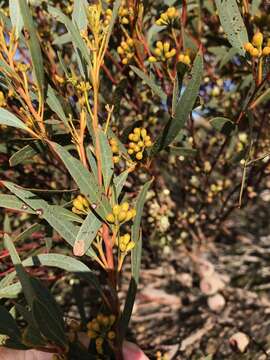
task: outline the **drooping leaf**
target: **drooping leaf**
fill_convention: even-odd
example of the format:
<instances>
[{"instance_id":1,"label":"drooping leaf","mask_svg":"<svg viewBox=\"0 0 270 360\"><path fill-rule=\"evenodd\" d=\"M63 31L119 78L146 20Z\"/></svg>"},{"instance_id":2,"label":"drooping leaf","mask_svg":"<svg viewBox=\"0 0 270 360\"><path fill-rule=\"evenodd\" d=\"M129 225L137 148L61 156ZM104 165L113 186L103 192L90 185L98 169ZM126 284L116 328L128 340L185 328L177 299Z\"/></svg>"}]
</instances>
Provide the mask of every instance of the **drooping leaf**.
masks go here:
<instances>
[{"instance_id":1,"label":"drooping leaf","mask_svg":"<svg viewBox=\"0 0 270 360\"><path fill-rule=\"evenodd\" d=\"M16 340L19 342L21 337L20 331L16 323L16 322L8 311L4 306L0 305L0 334L9 336L11 339Z\"/></svg>"},{"instance_id":2,"label":"drooping leaf","mask_svg":"<svg viewBox=\"0 0 270 360\"><path fill-rule=\"evenodd\" d=\"M240 12L238 7L237 0L215 0L216 5L221 24L225 33L226 33L228 40L232 46L237 49L239 54L243 56L245 55L244 44L248 42L248 36L246 28Z\"/></svg>"},{"instance_id":3,"label":"drooping leaf","mask_svg":"<svg viewBox=\"0 0 270 360\"><path fill-rule=\"evenodd\" d=\"M172 117L167 123L155 142L151 150L152 157L165 148L173 142L185 125L189 115L193 109L198 95L203 73L203 60L200 54L198 54L195 59L191 74L191 79L188 84L183 94L177 104L175 110L175 117Z\"/></svg>"},{"instance_id":4,"label":"drooping leaf","mask_svg":"<svg viewBox=\"0 0 270 360\"><path fill-rule=\"evenodd\" d=\"M27 160L31 159L36 155L38 154L38 150L35 146L35 144L30 144L32 145L27 145L22 148L12 155L9 160L10 166L15 166L24 162Z\"/></svg>"},{"instance_id":5,"label":"drooping leaf","mask_svg":"<svg viewBox=\"0 0 270 360\"><path fill-rule=\"evenodd\" d=\"M73 8L72 19L73 21L77 26L80 31L86 29L88 24L88 21L85 10L87 9L88 4L87 0L75 0L74 3Z\"/></svg>"},{"instance_id":6,"label":"drooping leaf","mask_svg":"<svg viewBox=\"0 0 270 360\"><path fill-rule=\"evenodd\" d=\"M28 131L28 129L26 125L18 118L7 110L2 108L0 108L0 125L4 125L13 127L27 131Z\"/></svg>"},{"instance_id":7,"label":"drooping leaf","mask_svg":"<svg viewBox=\"0 0 270 360\"><path fill-rule=\"evenodd\" d=\"M19 0L20 11L23 21L24 30L25 38L28 44L31 56L32 64L35 76L40 93L41 97L39 102L43 102L44 96L44 86L45 88L44 79L44 73L43 60L40 46L35 25L29 8L26 0Z\"/></svg>"},{"instance_id":8,"label":"drooping leaf","mask_svg":"<svg viewBox=\"0 0 270 360\"><path fill-rule=\"evenodd\" d=\"M53 112L55 112L57 115L63 122L67 130L68 129L69 129L68 125L68 121L66 117L65 113L62 107L61 103L55 93L52 87L49 84L47 94L47 103Z\"/></svg>"},{"instance_id":9,"label":"drooping leaf","mask_svg":"<svg viewBox=\"0 0 270 360\"><path fill-rule=\"evenodd\" d=\"M18 39L22 30L23 26L23 20L20 12L19 1L20 0L9 0L9 10L12 27L15 28L15 37Z\"/></svg>"},{"instance_id":10,"label":"drooping leaf","mask_svg":"<svg viewBox=\"0 0 270 360\"><path fill-rule=\"evenodd\" d=\"M228 135L229 134L234 130L236 126L234 122L227 118L223 117L217 117L210 120L210 123L215 129L216 130L223 133L224 134Z\"/></svg>"},{"instance_id":11,"label":"drooping leaf","mask_svg":"<svg viewBox=\"0 0 270 360\"><path fill-rule=\"evenodd\" d=\"M136 201L136 207L135 205L136 212L136 216L135 216L131 230L131 235L132 241L134 241L136 245L135 246L131 253L132 261L132 275L136 282L137 284L138 282L139 277L140 261L140 256L141 252L140 247L140 227L143 210L143 209L146 199L147 192L149 189L153 180L151 180L144 184L144 185L140 192Z\"/></svg>"},{"instance_id":12,"label":"drooping leaf","mask_svg":"<svg viewBox=\"0 0 270 360\"><path fill-rule=\"evenodd\" d=\"M102 169L103 181L106 194L111 181L114 169L113 158L112 151L107 137L105 133L101 130L100 129L99 134L100 149L101 155L101 167Z\"/></svg>"},{"instance_id":13,"label":"drooping leaf","mask_svg":"<svg viewBox=\"0 0 270 360\"><path fill-rule=\"evenodd\" d=\"M93 212L89 212L86 218L81 226L77 235L76 240L73 247L74 254L77 256L83 256L89 248L90 247L92 242L95 238L100 227L102 223ZM78 247L78 253L75 252Z\"/></svg>"}]
</instances>

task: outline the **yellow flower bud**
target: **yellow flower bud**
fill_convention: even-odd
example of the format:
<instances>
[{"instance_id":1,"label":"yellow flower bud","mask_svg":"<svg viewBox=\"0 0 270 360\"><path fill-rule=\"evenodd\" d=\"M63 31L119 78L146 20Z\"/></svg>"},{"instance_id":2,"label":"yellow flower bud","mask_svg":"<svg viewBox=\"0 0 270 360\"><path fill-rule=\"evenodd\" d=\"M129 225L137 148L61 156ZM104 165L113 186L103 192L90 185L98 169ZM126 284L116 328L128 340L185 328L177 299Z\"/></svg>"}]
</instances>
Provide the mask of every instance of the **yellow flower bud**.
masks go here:
<instances>
[{"instance_id":1,"label":"yellow flower bud","mask_svg":"<svg viewBox=\"0 0 270 360\"><path fill-rule=\"evenodd\" d=\"M259 55L259 50L257 48L253 48L250 53L252 57L258 57Z\"/></svg>"},{"instance_id":2,"label":"yellow flower bud","mask_svg":"<svg viewBox=\"0 0 270 360\"><path fill-rule=\"evenodd\" d=\"M133 139L134 142L138 142L139 140L139 134L134 134Z\"/></svg>"},{"instance_id":3,"label":"yellow flower bud","mask_svg":"<svg viewBox=\"0 0 270 360\"><path fill-rule=\"evenodd\" d=\"M262 46L263 40L263 34L261 32L257 32L253 37L252 41L253 45L257 47L258 48Z\"/></svg>"},{"instance_id":4,"label":"yellow flower bud","mask_svg":"<svg viewBox=\"0 0 270 360\"><path fill-rule=\"evenodd\" d=\"M107 337L110 341L111 340L115 339L116 335L117 334L113 331L109 331L107 335Z\"/></svg>"},{"instance_id":5,"label":"yellow flower bud","mask_svg":"<svg viewBox=\"0 0 270 360\"><path fill-rule=\"evenodd\" d=\"M142 138L146 138L144 137L147 136L147 132L146 129L141 129L141 134Z\"/></svg>"},{"instance_id":6,"label":"yellow flower bud","mask_svg":"<svg viewBox=\"0 0 270 360\"><path fill-rule=\"evenodd\" d=\"M81 211L84 211L84 207L81 201L77 198L73 200L73 204L75 208Z\"/></svg>"},{"instance_id":7,"label":"yellow flower bud","mask_svg":"<svg viewBox=\"0 0 270 360\"><path fill-rule=\"evenodd\" d=\"M129 210L129 206L128 202L125 202L121 204L121 209L124 211L128 211Z\"/></svg>"},{"instance_id":8,"label":"yellow flower bud","mask_svg":"<svg viewBox=\"0 0 270 360\"><path fill-rule=\"evenodd\" d=\"M115 138L111 138L113 139L110 139L110 145L113 146L118 146L117 140Z\"/></svg>"},{"instance_id":9,"label":"yellow flower bud","mask_svg":"<svg viewBox=\"0 0 270 360\"><path fill-rule=\"evenodd\" d=\"M126 57L122 59L122 63L125 65L129 64L128 63L128 57L127 59Z\"/></svg>"},{"instance_id":10,"label":"yellow flower bud","mask_svg":"<svg viewBox=\"0 0 270 360\"><path fill-rule=\"evenodd\" d=\"M128 154L131 155L135 152L134 151L133 149L128 149Z\"/></svg>"},{"instance_id":11,"label":"yellow flower bud","mask_svg":"<svg viewBox=\"0 0 270 360\"><path fill-rule=\"evenodd\" d=\"M88 337L91 339L95 339L97 337L97 333L96 332L92 330L88 330L87 333Z\"/></svg>"},{"instance_id":12,"label":"yellow flower bud","mask_svg":"<svg viewBox=\"0 0 270 360\"><path fill-rule=\"evenodd\" d=\"M183 63L187 65L189 65L191 63L191 59L190 59L189 55L184 55L183 59Z\"/></svg>"},{"instance_id":13,"label":"yellow flower bud","mask_svg":"<svg viewBox=\"0 0 270 360\"><path fill-rule=\"evenodd\" d=\"M114 315L110 315L109 317L110 321L110 325L113 325L116 319L116 316Z\"/></svg>"},{"instance_id":14,"label":"yellow flower bud","mask_svg":"<svg viewBox=\"0 0 270 360\"><path fill-rule=\"evenodd\" d=\"M155 55L160 56L162 55L162 50L159 48L155 48L154 51Z\"/></svg>"},{"instance_id":15,"label":"yellow flower bud","mask_svg":"<svg viewBox=\"0 0 270 360\"><path fill-rule=\"evenodd\" d=\"M142 148L144 146L144 142L143 141L139 141L138 144L138 146Z\"/></svg>"},{"instance_id":16,"label":"yellow flower bud","mask_svg":"<svg viewBox=\"0 0 270 360\"><path fill-rule=\"evenodd\" d=\"M165 42L163 46L165 54L166 53L169 51L170 47L170 43L169 42Z\"/></svg>"},{"instance_id":17,"label":"yellow flower bud","mask_svg":"<svg viewBox=\"0 0 270 360\"><path fill-rule=\"evenodd\" d=\"M116 164L120 162L120 157L118 156L113 156L113 163Z\"/></svg>"},{"instance_id":18,"label":"yellow flower bud","mask_svg":"<svg viewBox=\"0 0 270 360\"><path fill-rule=\"evenodd\" d=\"M128 50L129 48L128 44L124 41L121 42L121 46L124 50Z\"/></svg>"},{"instance_id":19,"label":"yellow flower bud","mask_svg":"<svg viewBox=\"0 0 270 360\"><path fill-rule=\"evenodd\" d=\"M130 38L127 40L127 44L132 47L134 46L134 42L132 38Z\"/></svg>"},{"instance_id":20,"label":"yellow flower bud","mask_svg":"<svg viewBox=\"0 0 270 360\"><path fill-rule=\"evenodd\" d=\"M119 216L118 214L118 218L119 222L123 222L125 219L126 221L127 213L126 211L120 211Z\"/></svg>"},{"instance_id":21,"label":"yellow flower bud","mask_svg":"<svg viewBox=\"0 0 270 360\"><path fill-rule=\"evenodd\" d=\"M163 50L163 43L161 41L157 41L156 46L158 48L162 50Z\"/></svg>"},{"instance_id":22,"label":"yellow flower bud","mask_svg":"<svg viewBox=\"0 0 270 360\"><path fill-rule=\"evenodd\" d=\"M262 55L265 56L266 56L270 55L270 47L268 46L264 47L264 48L262 52Z\"/></svg>"},{"instance_id":23,"label":"yellow flower bud","mask_svg":"<svg viewBox=\"0 0 270 360\"><path fill-rule=\"evenodd\" d=\"M113 153L118 153L119 148L118 147L117 145L113 145L112 144L111 149Z\"/></svg>"},{"instance_id":24,"label":"yellow flower bud","mask_svg":"<svg viewBox=\"0 0 270 360\"><path fill-rule=\"evenodd\" d=\"M120 212L121 210L120 206L118 205L114 205L113 208L113 215L117 216Z\"/></svg>"},{"instance_id":25,"label":"yellow flower bud","mask_svg":"<svg viewBox=\"0 0 270 360\"><path fill-rule=\"evenodd\" d=\"M151 147L152 146L152 142L151 141L147 141L146 143L145 141L145 146L147 147Z\"/></svg>"},{"instance_id":26,"label":"yellow flower bud","mask_svg":"<svg viewBox=\"0 0 270 360\"><path fill-rule=\"evenodd\" d=\"M130 234L126 233L127 234L123 235L122 240L123 238L123 242L127 245L129 243L131 236L130 238Z\"/></svg>"},{"instance_id":27,"label":"yellow flower bud","mask_svg":"<svg viewBox=\"0 0 270 360\"><path fill-rule=\"evenodd\" d=\"M131 241L126 247L126 252L128 252L132 250L135 246L135 242L133 241Z\"/></svg>"},{"instance_id":28,"label":"yellow flower bud","mask_svg":"<svg viewBox=\"0 0 270 360\"><path fill-rule=\"evenodd\" d=\"M143 157L143 153L142 152L138 152L136 155L136 159L139 160L141 160Z\"/></svg>"},{"instance_id":29,"label":"yellow flower bud","mask_svg":"<svg viewBox=\"0 0 270 360\"><path fill-rule=\"evenodd\" d=\"M157 60L154 56L150 56L148 59L149 62L152 63L156 62Z\"/></svg>"},{"instance_id":30,"label":"yellow flower bud","mask_svg":"<svg viewBox=\"0 0 270 360\"><path fill-rule=\"evenodd\" d=\"M253 49L253 45L249 42L245 44L244 47L247 52L249 52Z\"/></svg>"},{"instance_id":31,"label":"yellow flower bud","mask_svg":"<svg viewBox=\"0 0 270 360\"><path fill-rule=\"evenodd\" d=\"M123 55L125 53L123 48L120 46L118 46L117 49L118 54Z\"/></svg>"},{"instance_id":32,"label":"yellow flower bud","mask_svg":"<svg viewBox=\"0 0 270 360\"><path fill-rule=\"evenodd\" d=\"M134 134L140 135L141 131L141 129L139 128L134 128L133 133L134 131Z\"/></svg>"},{"instance_id":33,"label":"yellow flower bud","mask_svg":"<svg viewBox=\"0 0 270 360\"><path fill-rule=\"evenodd\" d=\"M176 16L176 12L177 12L175 7L169 7L167 10L167 14L170 19L174 18Z\"/></svg>"},{"instance_id":34,"label":"yellow flower bud","mask_svg":"<svg viewBox=\"0 0 270 360\"><path fill-rule=\"evenodd\" d=\"M134 146L134 151L138 153L140 151L140 147L137 145Z\"/></svg>"},{"instance_id":35,"label":"yellow flower bud","mask_svg":"<svg viewBox=\"0 0 270 360\"><path fill-rule=\"evenodd\" d=\"M113 214L111 213L106 216L106 220L110 223L114 223L115 222L115 218Z\"/></svg>"}]
</instances>

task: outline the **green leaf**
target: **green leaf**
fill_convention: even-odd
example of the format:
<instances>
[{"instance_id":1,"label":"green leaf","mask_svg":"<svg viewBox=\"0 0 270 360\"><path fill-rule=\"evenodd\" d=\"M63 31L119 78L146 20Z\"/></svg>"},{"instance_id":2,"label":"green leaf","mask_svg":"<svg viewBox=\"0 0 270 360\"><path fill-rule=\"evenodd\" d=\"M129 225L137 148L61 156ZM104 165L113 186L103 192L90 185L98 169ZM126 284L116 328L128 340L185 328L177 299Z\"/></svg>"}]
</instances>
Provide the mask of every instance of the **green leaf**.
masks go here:
<instances>
[{"instance_id":1,"label":"green leaf","mask_svg":"<svg viewBox=\"0 0 270 360\"><path fill-rule=\"evenodd\" d=\"M53 112L55 112L57 115L63 122L67 130L68 128L69 130L68 121L64 111L62 107L61 103L55 93L52 87L49 84L47 94L47 100L46 98L47 103Z\"/></svg>"},{"instance_id":2,"label":"green leaf","mask_svg":"<svg viewBox=\"0 0 270 360\"><path fill-rule=\"evenodd\" d=\"M26 36L26 40L28 44L31 56L33 69L34 71L38 87L40 91L41 99L38 100L42 103L43 102L44 94L44 75L43 60L40 46L38 38L37 33L30 10L27 4L26 0L19 0L20 10L23 21L24 28L24 32L27 32Z\"/></svg>"},{"instance_id":3,"label":"green leaf","mask_svg":"<svg viewBox=\"0 0 270 360\"><path fill-rule=\"evenodd\" d=\"M157 95L166 103L167 101L167 96L159 86L155 84L151 78L146 75L146 74L136 67L131 65L130 67L145 83L151 88L153 92Z\"/></svg>"},{"instance_id":4,"label":"green leaf","mask_svg":"<svg viewBox=\"0 0 270 360\"><path fill-rule=\"evenodd\" d=\"M196 101L198 95L203 73L203 61L202 56L198 54L194 62L191 74L191 79L188 84L183 94L178 102L176 106L175 113L175 117L171 118L167 123L164 128L162 132L155 142L151 150L151 156L155 155L173 142L185 125L189 115L192 111Z\"/></svg>"},{"instance_id":5,"label":"green leaf","mask_svg":"<svg viewBox=\"0 0 270 360\"><path fill-rule=\"evenodd\" d=\"M85 11L88 6L88 4L87 0L75 0L74 3L73 8L72 19L73 21L77 26L80 31L86 29L88 24L88 20Z\"/></svg>"},{"instance_id":6,"label":"green leaf","mask_svg":"<svg viewBox=\"0 0 270 360\"><path fill-rule=\"evenodd\" d=\"M227 118L223 117L217 117L210 120L210 124L214 127L214 129L227 135L231 133L235 128L236 126L234 122Z\"/></svg>"},{"instance_id":7,"label":"green leaf","mask_svg":"<svg viewBox=\"0 0 270 360\"><path fill-rule=\"evenodd\" d=\"M53 147L60 157L64 163L70 174L79 187L82 194L88 199L90 203L97 205L97 211L99 215L104 219L111 209L109 202L105 199L101 199L101 193L97 182L94 175L89 172L78 159L74 158L69 152L60 145L55 143L51 143Z\"/></svg>"},{"instance_id":8,"label":"green leaf","mask_svg":"<svg viewBox=\"0 0 270 360\"><path fill-rule=\"evenodd\" d=\"M121 4L121 0L115 0L114 3L113 8L112 15L108 30L106 39L106 43L104 48L107 48L108 42L109 44L110 37L112 33L114 25L118 15L119 9Z\"/></svg>"},{"instance_id":9,"label":"green leaf","mask_svg":"<svg viewBox=\"0 0 270 360\"><path fill-rule=\"evenodd\" d=\"M26 125L18 118L7 110L6 109L0 108L0 125L5 125L28 131L28 129Z\"/></svg>"},{"instance_id":10,"label":"green leaf","mask_svg":"<svg viewBox=\"0 0 270 360\"><path fill-rule=\"evenodd\" d=\"M71 35L74 46L80 51L83 57L86 61L88 64L90 61L89 53L87 47L82 38L78 29L72 22L62 11L55 7L49 6L48 5L48 10L50 14L51 14L58 19L57 20L64 24Z\"/></svg>"},{"instance_id":11,"label":"green leaf","mask_svg":"<svg viewBox=\"0 0 270 360\"><path fill-rule=\"evenodd\" d=\"M238 53L243 56L245 55L244 44L248 42L248 36L246 28L239 10L238 5L236 0L215 0L216 5L221 24L225 33L226 33L228 40L232 46L237 49Z\"/></svg>"},{"instance_id":12,"label":"green leaf","mask_svg":"<svg viewBox=\"0 0 270 360\"><path fill-rule=\"evenodd\" d=\"M34 300L32 307L33 315L35 319L37 326L44 337L58 345L59 345L65 348L67 344L65 333L57 320L54 316L46 306L42 302L38 300Z\"/></svg>"},{"instance_id":13,"label":"green leaf","mask_svg":"<svg viewBox=\"0 0 270 360\"><path fill-rule=\"evenodd\" d=\"M144 185L139 194L137 199L135 208L136 210L136 214L131 230L131 238L136 244L134 248L131 253L132 269L132 274L137 284L139 279L140 260L141 252L140 245L140 226L143 210L144 205L146 200L146 196L150 186L151 185L153 180L151 180L144 184Z\"/></svg>"},{"instance_id":14,"label":"green leaf","mask_svg":"<svg viewBox=\"0 0 270 360\"><path fill-rule=\"evenodd\" d=\"M132 277L131 279L126 298L124 309L119 322L120 334L122 340L126 337L126 333L128 328L128 326L132 313L135 300L137 291L137 286L136 282Z\"/></svg>"},{"instance_id":15,"label":"green leaf","mask_svg":"<svg viewBox=\"0 0 270 360\"><path fill-rule=\"evenodd\" d=\"M37 232L41 230L42 229L42 225L38 223L35 223L30 226L24 231L17 236L16 237L14 240L14 242L17 242L29 239L34 232Z\"/></svg>"},{"instance_id":16,"label":"green leaf","mask_svg":"<svg viewBox=\"0 0 270 360\"><path fill-rule=\"evenodd\" d=\"M20 331L16 323L16 322L11 315L6 309L4 306L0 305L0 334L9 336L10 338L19 342L21 337Z\"/></svg>"},{"instance_id":17,"label":"green leaf","mask_svg":"<svg viewBox=\"0 0 270 360\"><path fill-rule=\"evenodd\" d=\"M39 153L37 149L34 145L27 145L22 148L12 155L9 160L10 166L15 166L24 162L27 160L31 159L36 155Z\"/></svg>"},{"instance_id":18,"label":"green leaf","mask_svg":"<svg viewBox=\"0 0 270 360\"><path fill-rule=\"evenodd\" d=\"M18 39L21 33L23 26L23 20L20 11L19 4L19 0L9 0L9 10L12 27L16 29L15 31L15 35L16 39Z\"/></svg>"},{"instance_id":19,"label":"green leaf","mask_svg":"<svg viewBox=\"0 0 270 360\"><path fill-rule=\"evenodd\" d=\"M90 165L91 170L93 173L95 177L97 183L98 181L98 171L97 166L96 159L91 150L90 146L88 146L86 150L87 158Z\"/></svg>"},{"instance_id":20,"label":"green leaf","mask_svg":"<svg viewBox=\"0 0 270 360\"><path fill-rule=\"evenodd\" d=\"M23 336L23 343L28 345L30 347L35 348L40 347L44 347L46 346L46 342L40 333L40 331L34 326L29 325L24 329L23 333L22 338Z\"/></svg>"},{"instance_id":21,"label":"green leaf","mask_svg":"<svg viewBox=\"0 0 270 360\"><path fill-rule=\"evenodd\" d=\"M89 212L86 218L80 228L75 241L73 248L74 255L79 256L83 256L89 248L91 246L92 242L95 238L100 227L102 223L93 212Z\"/></svg>"},{"instance_id":22,"label":"green leaf","mask_svg":"<svg viewBox=\"0 0 270 360\"><path fill-rule=\"evenodd\" d=\"M124 171L119 175L115 177L114 177L113 181L116 191L116 198L118 199L126 182L128 176L130 171L129 169L128 169Z\"/></svg>"},{"instance_id":23,"label":"green leaf","mask_svg":"<svg viewBox=\"0 0 270 360\"><path fill-rule=\"evenodd\" d=\"M114 170L114 166L112 157L113 157L111 148L106 135L102 130L99 130L99 140L100 144L101 160L101 166L105 191L106 194L108 189L108 188L110 184Z\"/></svg>"},{"instance_id":24,"label":"green leaf","mask_svg":"<svg viewBox=\"0 0 270 360\"><path fill-rule=\"evenodd\" d=\"M64 215L60 213L58 207L48 205L46 201L39 199L36 195L31 192L20 187L10 182L3 181L2 184L7 187L10 191L23 201L35 211L36 214L47 221L72 247L74 243L78 232L78 227L72 224L72 222L68 221Z\"/></svg>"}]
</instances>

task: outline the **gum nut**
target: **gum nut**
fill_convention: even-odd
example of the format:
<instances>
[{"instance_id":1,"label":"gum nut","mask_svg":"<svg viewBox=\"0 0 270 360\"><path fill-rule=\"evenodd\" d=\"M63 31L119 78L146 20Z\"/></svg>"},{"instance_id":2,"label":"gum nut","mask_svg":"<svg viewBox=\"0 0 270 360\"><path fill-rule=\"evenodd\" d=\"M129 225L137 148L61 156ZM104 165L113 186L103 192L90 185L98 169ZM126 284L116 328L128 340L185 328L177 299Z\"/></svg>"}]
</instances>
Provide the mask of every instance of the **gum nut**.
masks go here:
<instances>
[{"instance_id":1,"label":"gum nut","mask_svg":"<svg viewBox=\"0 0 270 360\"><path fill-rule=\"evenodd\" d=\"M222 281L220 277L217 273L213 273L211 276L205 277L200 281L200 288L203 294L208 295L213 295L217 293L218 291L223 289L225 285L223 281Z\"/></svg>"},{"instance_id":2,"label":"gum nut","mask_svg":"<svg viewBox=\"0 0 270 360\"><path fill-rule=\"evenodd\" d=\"M224 308L226 304L225 298L220 294L218 293L214 295L209 297L207 300L207 303L210 309L215 312L221 312Z\"/></svg>"},{"instance_id":3,"label":"gum nut","mask_svg":"<svg viewBox=\"0 0 270 360\"><path fill-rule=\"evenodd\" d=\"M199 261L199 263L198 272L201 277L204 277L212 275L214 272L214 265L210 262L206 260L203 259Z\"/></svg>"},{"instance_id":4,"label":"gum nut","mask_svg":"<svg viewBox=\"0 0 270 360\"><path fill-rule=\"evenodd\" d=\"M234 351L239 351L240 353L244 353L247 348L247 347L249 344L249 338L245 333L241 332L238 332L236 333L230 337L229 342Z\"/></svg>"}]
</instances>

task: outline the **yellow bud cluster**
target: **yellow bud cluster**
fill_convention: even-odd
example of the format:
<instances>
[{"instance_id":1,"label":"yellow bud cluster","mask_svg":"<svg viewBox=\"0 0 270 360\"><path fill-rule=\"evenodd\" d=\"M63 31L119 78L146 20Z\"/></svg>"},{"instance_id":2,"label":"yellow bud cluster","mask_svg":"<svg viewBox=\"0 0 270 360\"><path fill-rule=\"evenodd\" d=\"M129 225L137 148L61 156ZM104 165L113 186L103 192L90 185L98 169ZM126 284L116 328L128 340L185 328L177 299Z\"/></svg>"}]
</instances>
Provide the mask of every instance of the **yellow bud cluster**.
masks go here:
<instances>
[{"instance_id":1,"label":"yellow bud cluster","mask_svg":"<svg viewBox=\"0 0 270 360\"><path fill-rule=\"evenodd\" d=\"M156 46L153 52L155 54L148 58L148 61L152 63L159 61L166 62L170 59L175 56L176 52L176 49L171 47L170 43L167 41L165 42L157 41Z\"/></svg>"},{"instance_id":2,"label":"yellow bud cluster","mask_svg":"<svg viewBox=\"0 0 270 360\"><path fill-rule=\"evenodd\" d=\"M6 101L4 93L1 91L0 92L0 107L6 107L7 104Z\"/></svg>"},{"instance_id":3,"label":"yellow bud cluster","mask_svg":"<svg viewBox=\"0 0 270 360\"><path fill-rule=\"evenodd\" d=\"M91 88L91 86L89 82L82 81L80 82L76 85L76 89L81 92L85 92L90 90Z\"/></svg>"},{"instance_id":4,"label":"yellow bud cluster","mask_svg":"<svg viewBox=\"0 0 270 360\"><path fill-rule=\"evenodd\" d=\"M152 146L151 137L147 134L147 130L144 128L134 128L133 132L129 134L129 139L130 141L128 145L129 149L128 150L128 154L131 155L135 155L136 159L138 160L142 160L145 148L148 148Z\"/></svg>"},{"instance_id":5,"label":"yellow bud cluster","mask_svg":"<svg viewBox=\"0 0 270 360\"><path fill-rule=\"evenodd\" d=\"M114 138L113 138L109 141L113 155L113 160L114 164L119 163L120 159L119 152L119 148L117 140Z\"/></svg>"},{"instance_id":6,"label":"yellow bud cluster","mask_svg":"<svg viewBox=\"0 0 270 360\"><path fill-rule=\"evenodd\" d=\"M109 316L99 313L101 314L98 314L96 318L95 318L87 324L87 328L88 328L87 334L90 339L91 340L95 339L96 350L98 354L102 354L103 352L103 345L105 340L106 340L110 343L112 342L111 341L115 339L116 335L116 333L111 329L116 319L115 315L109 315Z\"/></svg>"},{"instance_id":7,"label":"yellow bud cluster","mask_svg":"<svg viewBox=\"0 0 270 360\"><path fill-rule=\"evenodd\" d=\"M257 58L264 56L269 56L270 54L270 38L267 42L267 44L264 48L263 45L263 35L260 31L253 35L252 42L253 43L249 42L244 45L245 50L252 56L252 57Z\"/></svg>"},{"instance_id":8,"label":"yellow bud cluster","mask_svg":"<svg viewBox=\"0 0 270 360\"><path fill-rule=\"evenodd\" d=\"M112 18L112 10L109 8L105 11L103 23L105 27L109 26L110 23Z\"/></svg>"},{"instance_id":9,"label":"yellow bud cluster","mask_svg":"<svg viewBox=\"0 0 270 360\"><path fill-rule=\"evenodd\" d=\"M135 246L135 242L131 240L130 234L126 233L125 235L119 237L119 241L117 238L116 244L119 248L121 252L126 253L132 250Z\"/></svg>"},{"instance_id":10,"label":"yellow bud cluster","mask_svg":"<svg viewBox=\"0 0 270 360\"><path fill-rule=\"evenodd\" d=\"M185 63L183 64L190 65L191 61L191 59L189 55L190 54L185 53L183 54L179 54L178 57L178 62Z\"/></svg>"},{"instance_id":11,"label":"yellow bud cluster","mask_svg":"<svg viewBox=\"0 0 270 360\"><path fill-rule=\"evenodd\" d=\"M121 24L125 25L129 24L129 17L130 15L133 16L133 10L130 6L129 9L126 5L126 1L124 0L123 0L119 9L118 13L120 21Z\"/></svg>"},{"instance_id":12,"label":"yellow bud cluster","mask_svg":"<svg viewBox=\"0 0 270 360\"><path fill-rule=\"evenodd\" d=\"M17 70L18 71L24 73L28 71L30 69L30 65L29 64L21 63L19 61L19 64L18 62L16 66Z\"/></svg>"},{"instance_id":13,"label":"yellow bud cluster","mask_svg":"<svg viewBox=\"0 0 270 360\"><path fill-rule=\"evenodd\" d=\"M175 21L179 14L178 13L177 9L174 7L169 7L165 12L161 14L158 20L155 21L156 25L161 26L165 26L172 25Z\"/></svg>"},{"instance_id":14,"label":"yellow bud cluster","mask_svg":"<svg viewBox=\"0 0 270 360\"><path fill-rule=\"evenodd\" d=\"M118 204L113 206L113 212L108 214L106 218L107 221L112 224L118 225L121 223L127 222L133 219L136 215L136 211L134 208L130 209L129 204L126 202L123 203L119 205Z\"/></svg>"},{"instance_id":15,"label":"yellow bud cluster","mask_svg":"<svg viewBox=\"0 0 270 360\"><path fill-rule=\"evenodd\" d=\"M100 3L96 4L89 5L87 15L89 26L93 34L99 34L101 26L101 21L102 7Z\"/></svg>"},{"instance_id":16,"label":"yellow bud cluster","mask_svg":"<svg viewBox=\"0 0 270 360\"><path fill-rule=\"evenodd\" d=\"M129 63L134 56L135 52L134 43L133 39L129 38L125 41L122 41L120 46L118 46L117 51L121 58L123 64L125 65Z\"/></svg>"},{"instance_id":17,"label":"yellow bud cluster","mask_svg":"<svg viewBox=\"0 0 270 360\"><path fill-rule=\"evenodd\" d=\"M73 212L77 214L86 214L88 213L90 208L90 204L87 199L83 196L82 195L78 195L73 201L72 213Z\"/></svg>"}]
</instances>

